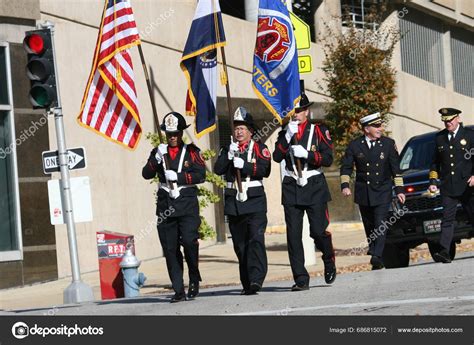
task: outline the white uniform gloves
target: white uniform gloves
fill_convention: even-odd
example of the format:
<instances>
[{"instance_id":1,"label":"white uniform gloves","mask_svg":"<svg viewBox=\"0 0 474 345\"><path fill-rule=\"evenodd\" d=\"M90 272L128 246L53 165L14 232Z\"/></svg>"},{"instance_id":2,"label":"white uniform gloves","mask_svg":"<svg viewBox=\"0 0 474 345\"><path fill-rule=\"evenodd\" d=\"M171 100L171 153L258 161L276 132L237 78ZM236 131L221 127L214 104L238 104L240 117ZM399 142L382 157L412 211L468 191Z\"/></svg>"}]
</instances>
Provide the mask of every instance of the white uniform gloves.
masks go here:
<instances>
[{"instance_id":1,"label":"white uniform gloves","mask_svg":"<svg viewBox=\"0 0 474 345\"><path fill-rule=\"evenodd\" d=\"M303 146L299 145L292 145L291 148L294 157L307 159L308 155L308 152Z\"/></svg>"},{"instance_id":2,"label":"white uniform gloves","mask_svg":"<svg viewBox=\"0 0 474 345\"><path fill-rule=\"evenodd\" d=\"M162 164L161 163L163 159L164 154L168 153L167 152L167 144L159 144L157 151L155 155L156 161L157 159L158 164Z\"/></svg>"},{"instance_id":3,"label":"white uniform gloves","mask_svg":"<svg viewBox=\"0 0 474 345\"><path fill-rule=\"evenodd\" d=\"M228 154L228 158L229 160L233 160L236 152L239 152L239 148L238 143L234 142L230 142L232 143L229 146Z\"/></svg>"},{"instance_id":4,"label":"white uniform gloves","mask_svg":"<svg viewBox=\"0 0 474 345\"><path fill-rule=\"evenodd\" d=\"M298 133L298 121L290 121L287 126L286 130L285 137L289 144L294 134Z\"/></svg>"}]
</instances>

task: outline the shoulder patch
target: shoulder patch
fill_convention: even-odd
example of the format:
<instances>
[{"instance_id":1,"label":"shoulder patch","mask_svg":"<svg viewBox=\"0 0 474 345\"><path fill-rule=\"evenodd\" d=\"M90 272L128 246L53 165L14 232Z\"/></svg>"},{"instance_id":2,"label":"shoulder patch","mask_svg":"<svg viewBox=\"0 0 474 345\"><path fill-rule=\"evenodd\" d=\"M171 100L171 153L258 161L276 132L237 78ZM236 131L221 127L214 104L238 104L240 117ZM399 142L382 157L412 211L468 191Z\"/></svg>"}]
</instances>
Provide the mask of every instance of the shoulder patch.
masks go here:
<instances>
[{"instance_id":1,"label":"shoulder patch","mask_svg":"<svg viewBox=\"0 0 474 345\"><path fill-rule=\"evenodd\" d=\"M325 135L328 140L332 140L328 129L326 129L325 134Z\"/></svg>"},{"instance_id":2,"label":"shoulder patch","mask_svg":"<svg viewBox=\"0 0 474 345\"><path fill-rule=\"evenodd\" d=\"M270 158L271 156L270 152L268 148L264 148L262 151L263 156L267 158Z\"/></svg>"}]
</instances>

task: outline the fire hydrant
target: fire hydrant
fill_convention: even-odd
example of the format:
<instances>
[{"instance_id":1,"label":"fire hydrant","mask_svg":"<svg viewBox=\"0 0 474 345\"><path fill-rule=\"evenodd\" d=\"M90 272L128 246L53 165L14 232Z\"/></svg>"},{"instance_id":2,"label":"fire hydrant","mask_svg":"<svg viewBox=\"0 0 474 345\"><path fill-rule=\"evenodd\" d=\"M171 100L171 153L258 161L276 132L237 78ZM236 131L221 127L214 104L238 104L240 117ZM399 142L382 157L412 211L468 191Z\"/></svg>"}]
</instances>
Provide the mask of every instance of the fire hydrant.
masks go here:
<instances>
[{"instance_id":1,"label":"fire hydrant","mask_svg":"<svg viewBox=\"0 0 474 345\"><path fill-rule=\"evenodd\" d=\"M141 262L134 256L130 248L125 250L126 251L120 264L122 271L124 279L124 293L127 298L131 297L135 297L139 296L139 290L144 284L147 279L143 273L138 273L138 268Z\"/></svg>"}]
</instances>

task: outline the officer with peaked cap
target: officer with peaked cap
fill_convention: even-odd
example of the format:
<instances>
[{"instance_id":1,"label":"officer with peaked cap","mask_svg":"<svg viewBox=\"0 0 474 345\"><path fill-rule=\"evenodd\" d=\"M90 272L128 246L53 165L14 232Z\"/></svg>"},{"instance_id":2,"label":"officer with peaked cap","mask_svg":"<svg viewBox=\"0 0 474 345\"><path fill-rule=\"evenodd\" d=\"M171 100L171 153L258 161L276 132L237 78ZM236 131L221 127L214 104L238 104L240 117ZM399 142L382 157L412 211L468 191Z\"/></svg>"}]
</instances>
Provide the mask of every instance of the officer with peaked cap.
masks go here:
<instances>
[{"instance_id":1,"label":"officer with peaked cap","mask_svg":"<svg viewBox=\"0 0 474 345\"><path fill-rule=\"evenodd\" d=\"M263 178L269 177L271 165L271 155L266 145L252 139L255 129L253 118L244 107L239 107L234 114L234 130L233 137L236 141L221 149L214 168L214 172L219 175L225 175L227 186L225 190L225 204L224 213L228 216L230 231L232 235L233 246L239 262L240 279L243 287L241 295L252 295L257 293L262 287L267 271L267 259L265 245L265 232L267 224L267 205L266 196L263 184ZM242 183L242 193L238 192L235 175L236 168L240 170Z\"/></svg>"},{"instance_id":2,"label":"officer with peaked cap","mask_svg":"<svg viewBox=\"0 0 474 345\"><path fill-rule=\"evenodd\" d=\"M443 210L443 216L441 226L440 250L434 254L434 258L444 263L450 263L452 253L449 252L453 238L454 229L454 225L458 203L461 203L469 218L474 231L474 131L468 128L463 127L460 117L461 111L453 108L443 108L439 110L445 128L436 134L435 141L436 146L430 171L430 183L429 192L435 193L440 188Z\"/></svg>"},{"instance_id":3,"label":"officer with peaked cap","mask_svg":"<svg viewBox=\"0 0 474 345\"><path fill-rule=\"evenodd\" d=\"M382 257L384 248L387 229L381 223L387 218L392 197L393 178L395 183L395 189L399 202L403 204L405 200L403 185L403 179L400 173L400 160L396 145L394 140L383 135L383 122L379 112L363 117L360 121L364 134L360 137L350 142L341 163L340 173L342 194L347 197L352 195L348 185L355 166L356 170L354 200L359 206L369 247L368 252L371 257L370 262L373 270L384 268Z\"/></svg>"},{"instance_id":4,"label":"officer with peaked cap","mask_svg":"<svg viewBox=\"0 0 474 345\"><path fill-rule=\"evenodd\" d=\"M296 108L295 120L290 121L280 133L276 142L273 158L278 163L285 161L284 177L282 184L282 204L284 208L287 231L287 238L289 258L295 283L292 287L292 291L309 290L309 275L304 265L304 251L302 241L303 219L305 211L308 217L310 228L310 235L314 240L316 247L321 251L325 269L325 280L327 284L333 283L336 277L335 257L333 247L331 233L326 230L329 224L329 217L327 205L331 198L328 186L321 167L329 167L333 161L333 146L328 129L324 126L310 123L308 119L309 109L312 104L303 91L299 104ZM300 178L296 160L300 160L302 169Z\"/></svg>"},{"instance_id":5,"label":"officer with peaked cap","mask_svg":"<svg viewBox=\"0 0 474 345\"><path fill-rule=\"evenodd\" d=\"M188 298L192 299L198 295L201 278L198 267L199 245L199 238L198 229L201 222L199 214L198 191L196 185L204 182L205 176L205 164L200 154L200 149L193 144L183 144L183 130L188 127L183 116L176 112L171 112L164 117L161 129L165 131L168 144L161 144L151 151L147 164L143 167L142 174L145 179L151 179L158 176L160 181L157 196L158 233L166 261L168 271L175 294L171 299L172 303L186 300L183 278L183 258L180 248L182 244L189 272L189 281Z\"/></svg>"}]
</instances>

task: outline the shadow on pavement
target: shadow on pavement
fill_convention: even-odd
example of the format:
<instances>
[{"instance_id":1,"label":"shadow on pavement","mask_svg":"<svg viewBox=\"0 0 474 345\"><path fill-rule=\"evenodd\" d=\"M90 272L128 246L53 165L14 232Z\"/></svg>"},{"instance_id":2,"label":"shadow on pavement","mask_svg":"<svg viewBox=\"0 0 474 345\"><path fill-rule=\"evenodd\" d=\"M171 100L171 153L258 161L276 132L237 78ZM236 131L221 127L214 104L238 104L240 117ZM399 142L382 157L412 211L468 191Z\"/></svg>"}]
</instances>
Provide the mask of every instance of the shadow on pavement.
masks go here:
<instances>
[{"instance_id":1,"label":"shadow on pavement","mask_svg":"<svg viewBox=\"0 0 474 345\"><path fill-rule=\"evenodd\" d=\"M101 306L99 305L120 304L135 304L156 303L169 303L169 298L165 297L139 297L137 298L126 298L113 300L105 301L101 301L95 302L95 304Z\"/></svg>"},{"instance_id":2,"label":"shadow on pavement","mask_svg":"<svg viewBox=\"0 0 474 345\"><path fill-rule=\"evenodd\" d=\"M40 308L27 309L11 310L5 310L5 311L13 313L35 312L38 311L50 311L66 309L71 308L75 308L81 305L79 304L75 305L59 306L55 306ZM47 316L51 316L52 315L46 314Z\"/></svg>"}]
</instances>

